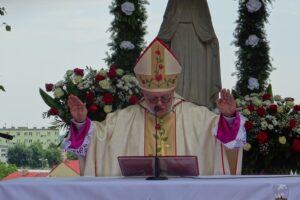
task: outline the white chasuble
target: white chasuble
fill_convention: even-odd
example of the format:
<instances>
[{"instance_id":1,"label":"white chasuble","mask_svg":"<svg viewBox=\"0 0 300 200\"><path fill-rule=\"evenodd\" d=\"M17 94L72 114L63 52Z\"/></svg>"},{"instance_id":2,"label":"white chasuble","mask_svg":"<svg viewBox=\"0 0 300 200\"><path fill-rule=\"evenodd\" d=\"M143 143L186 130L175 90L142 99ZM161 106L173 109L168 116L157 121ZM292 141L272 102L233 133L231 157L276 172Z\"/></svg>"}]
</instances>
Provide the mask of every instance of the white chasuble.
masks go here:
<instances>
[{"instance_id":1,"label":"white chasuble","mask_svg":"<svg viewBox=\"0 0 300 200\"><path fill-rule=\"evenodd\" d=\"M242 156L242 148L233 151L229 154L225 147L221 143L213 134L214 129L218 126L219 116L211 112L205 107L201 107L191 103L183 101L175 97L172 109L165 117L157 119L158 123L155 123L155 117L148 110L144 100L139 104L118 111L107 115L106 121L100 122L93 122L91 130L92 131L89 146L86 157L81 157L81 174L88 176L121 176L121 173L117 158L119 156L134 156L155 155L155 133L157 130L158 138L159 155L197 155L200 175L213 175L232 174L240 174L241 170ZM228 159L231 162L230 167Z\"/></svg>"}]
</instances>

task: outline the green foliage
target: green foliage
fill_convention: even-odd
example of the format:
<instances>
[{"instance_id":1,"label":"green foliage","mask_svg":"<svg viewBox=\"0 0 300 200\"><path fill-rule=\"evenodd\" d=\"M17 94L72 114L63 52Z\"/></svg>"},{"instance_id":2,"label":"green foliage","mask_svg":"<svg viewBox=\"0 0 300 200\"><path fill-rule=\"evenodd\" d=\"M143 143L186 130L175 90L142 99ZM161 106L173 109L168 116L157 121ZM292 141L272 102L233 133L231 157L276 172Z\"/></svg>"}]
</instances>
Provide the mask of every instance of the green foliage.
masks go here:
<instances>
[{"instance_id":1,"label":"green foliage","mask_svg":"<svg viewBox=\"0 0 300 200\"><path fill-rule=\"evenodd\" d=\"M5 177L14 172L18 170L17 169L16 165L12 164L8 164L0 162L0 180Z\"/></svg>"},{"instance_id":2,"label":"green foliage","mask_svg":"<svg viewBox=\"0 0 300 200\"><path fill-rule=\"evenodd\" d=\"M58 164L62 159L61 150L57 148L55 144L50 144L48 148L49 149L44 150L42 147L41 143L35 142L31 144L31 145L27 147L23 144L17 144L12 147L11 146L8 150L8 163L13 164L14 164L19 168L30 168L34 169L39 168L52 168L53 166Z\"/></svg>"},{"instance_id":3,"label":"green foliage","mask_svg":"<svg viewBox=\"0 0 300 200\"><path fill-rule=\"evenodd\" d=\"M5 93L5 90L3 86L1 84L0 86L0 90L4 91Z\"/></svg>"},{"instance_id":4,"label":"green foliage","mask_svg":"<svg viewBox=\"0 0 300 200\"><path fill-rule=\"evenodd\" d=\"M75 154L71 152L67 152L67 160L78 160L78 158Z\"/></svg>"},{"instance_id":5,"label":"green foliage","mask_svg":"<svg viewBox=\"0 0 300 200\"><path fill-rule=\"evenodd\" d=\"M141 52L145 46L145 43L143 38L146 33L146 29L145 22L147 18L146 13L145 4L149 4L147 0L131 0L130 2L134 4L134 10L131 15L127 15L123 12L121 8L122 4L126 2L126 0L113 0L110 9L110 14L114 15L114 19L111 23L111 27L108 29L111 33L111 40L113 41L108 44L112 53L110 56L107 52L107 57L105 60L108 66L115 66L122 69L126 72L133 72L133 67L135 63ZM120 44L124 41L129 41L135 46L134 49L128 50L120 48Z\"/></svg>"},{"instance_id":6,"label":"green foliage","mask_svg":"<svg viewBox=\"0 0 300 200\"><path fill-rule=\"evenodd\" d=\"M18 167L28 167L30 166L31 158L31 151L23 144L17 144L12 147L9 147L7 155L7 162L11 164L15 164Z\"/></svg>"},{"instance_id":7,"label":"green foliage","mask_svg":"<svg viewBox=\"0 0 300 200\"><path fill-rule=\"evenodd\" d=\"M254 12L249 12L246 5L249 0L239 0L239 11L238 9L239 16L236 22L237 24L234 34L235 40L233 43L238 49L236 52L237 57L236 66L237 71L236 73L238 80L236 84L236 92L243 96L252 92L260 93L264 91L267 85L267 80L270 74L273 69L271 63L269 55L269 43L267 40L265 30L265 23L267 23L267 17L270 16L266 6L272 2L272 0L260 0L262 5L260 9ZM248 81L250 77L257 78L259 85L259 89L250 90L248 87ZM259 43L255 46L247 45L246 42L250 35L256 35L259 39Z\"/></svg>"},{"instance_id":8,"label":"green foliage","mask_svg":"<svg viewBox=\"0 0 300 200\"><path fill-rule=\"evenodd\" d=\"M60 149L56 147L58 146L57 145L52 143L53 144L50 144L48 149L45 150L44 154L45 159L47 159L49 167L51 168L54 167L54 166L59 164L62 160L62 154Z\"/></svg>"}]
</instances>

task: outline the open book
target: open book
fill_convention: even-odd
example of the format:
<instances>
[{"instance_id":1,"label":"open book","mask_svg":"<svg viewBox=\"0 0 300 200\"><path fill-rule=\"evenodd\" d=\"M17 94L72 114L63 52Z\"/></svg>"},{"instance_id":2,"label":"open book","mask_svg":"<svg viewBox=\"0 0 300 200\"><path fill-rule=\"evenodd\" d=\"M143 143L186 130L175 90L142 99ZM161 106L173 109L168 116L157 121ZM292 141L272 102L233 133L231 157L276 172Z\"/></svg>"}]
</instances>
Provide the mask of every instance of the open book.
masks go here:
<instances>
[{"instance_id":1,"label":"open book","mask_svg":"<svg viewBox=\"0 0 300 200\"><path fill-rule=\"evenodd\" d=\"M197 157L195 156L158 156L160 172L162 176L199 176L199 171ZM121 170L123 176L154 176L155 168L155 156L119 156L118 159Z\"/></svg>"}]
</instances>

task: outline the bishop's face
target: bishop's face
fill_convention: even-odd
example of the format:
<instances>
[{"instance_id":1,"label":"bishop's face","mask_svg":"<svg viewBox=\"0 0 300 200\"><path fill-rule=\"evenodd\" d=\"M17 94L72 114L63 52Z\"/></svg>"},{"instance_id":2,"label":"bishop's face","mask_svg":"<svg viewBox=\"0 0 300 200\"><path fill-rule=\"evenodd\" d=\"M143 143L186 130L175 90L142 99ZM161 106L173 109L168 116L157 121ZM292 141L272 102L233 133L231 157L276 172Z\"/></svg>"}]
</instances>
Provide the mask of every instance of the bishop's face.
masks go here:
<instances>
[{"instance_id":1,"label":"bishop's face","mask_svg":"<svg viewBox=\"0 0 300 200\"><path fill-rule=\"evenodd\" d=\"M163 92L153 92L142 90L143 95L148 106L150 108L151 112L155 113L155 108L159 108L159 110L157 112L157 116L160 117L164 116L165 115L170 111L173 101L174 94L174 90Z\"/></svg>"}]
</instances>

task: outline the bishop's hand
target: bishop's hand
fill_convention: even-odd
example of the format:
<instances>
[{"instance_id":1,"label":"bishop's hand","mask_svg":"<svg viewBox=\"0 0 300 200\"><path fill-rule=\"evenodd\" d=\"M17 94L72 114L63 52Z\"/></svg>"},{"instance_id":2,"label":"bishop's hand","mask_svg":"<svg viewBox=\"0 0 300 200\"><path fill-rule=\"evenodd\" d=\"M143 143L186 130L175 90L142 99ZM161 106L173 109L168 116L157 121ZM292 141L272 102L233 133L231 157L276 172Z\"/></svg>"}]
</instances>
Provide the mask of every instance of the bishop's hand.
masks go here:
<instances>
[{"instance_id":1,"label":"bishop's hand","mask_svg":"<svg viewBox=\"0 0 300 200\"><path fill-rule=\"evenodd\" d=\"M227 89L222 89L220 92L220 97L216 102L218 108L221 114L226 117L234 117L236 112L236 102L233 97L229 90Z\"/></svg>"},{"instance_id":2,"label":"bishop's hand","mask_svg":"<svg viewBox=\"0 0 300 200\"><path fill-rule=\"evenodd\" d=\"M68 104L70 111L71 114L73 118L76 122L84 122L86 119L87 115L87 111L85 103L84 103L76 96L71 94L68 98Z\"/></svg>"}]
</instances>

